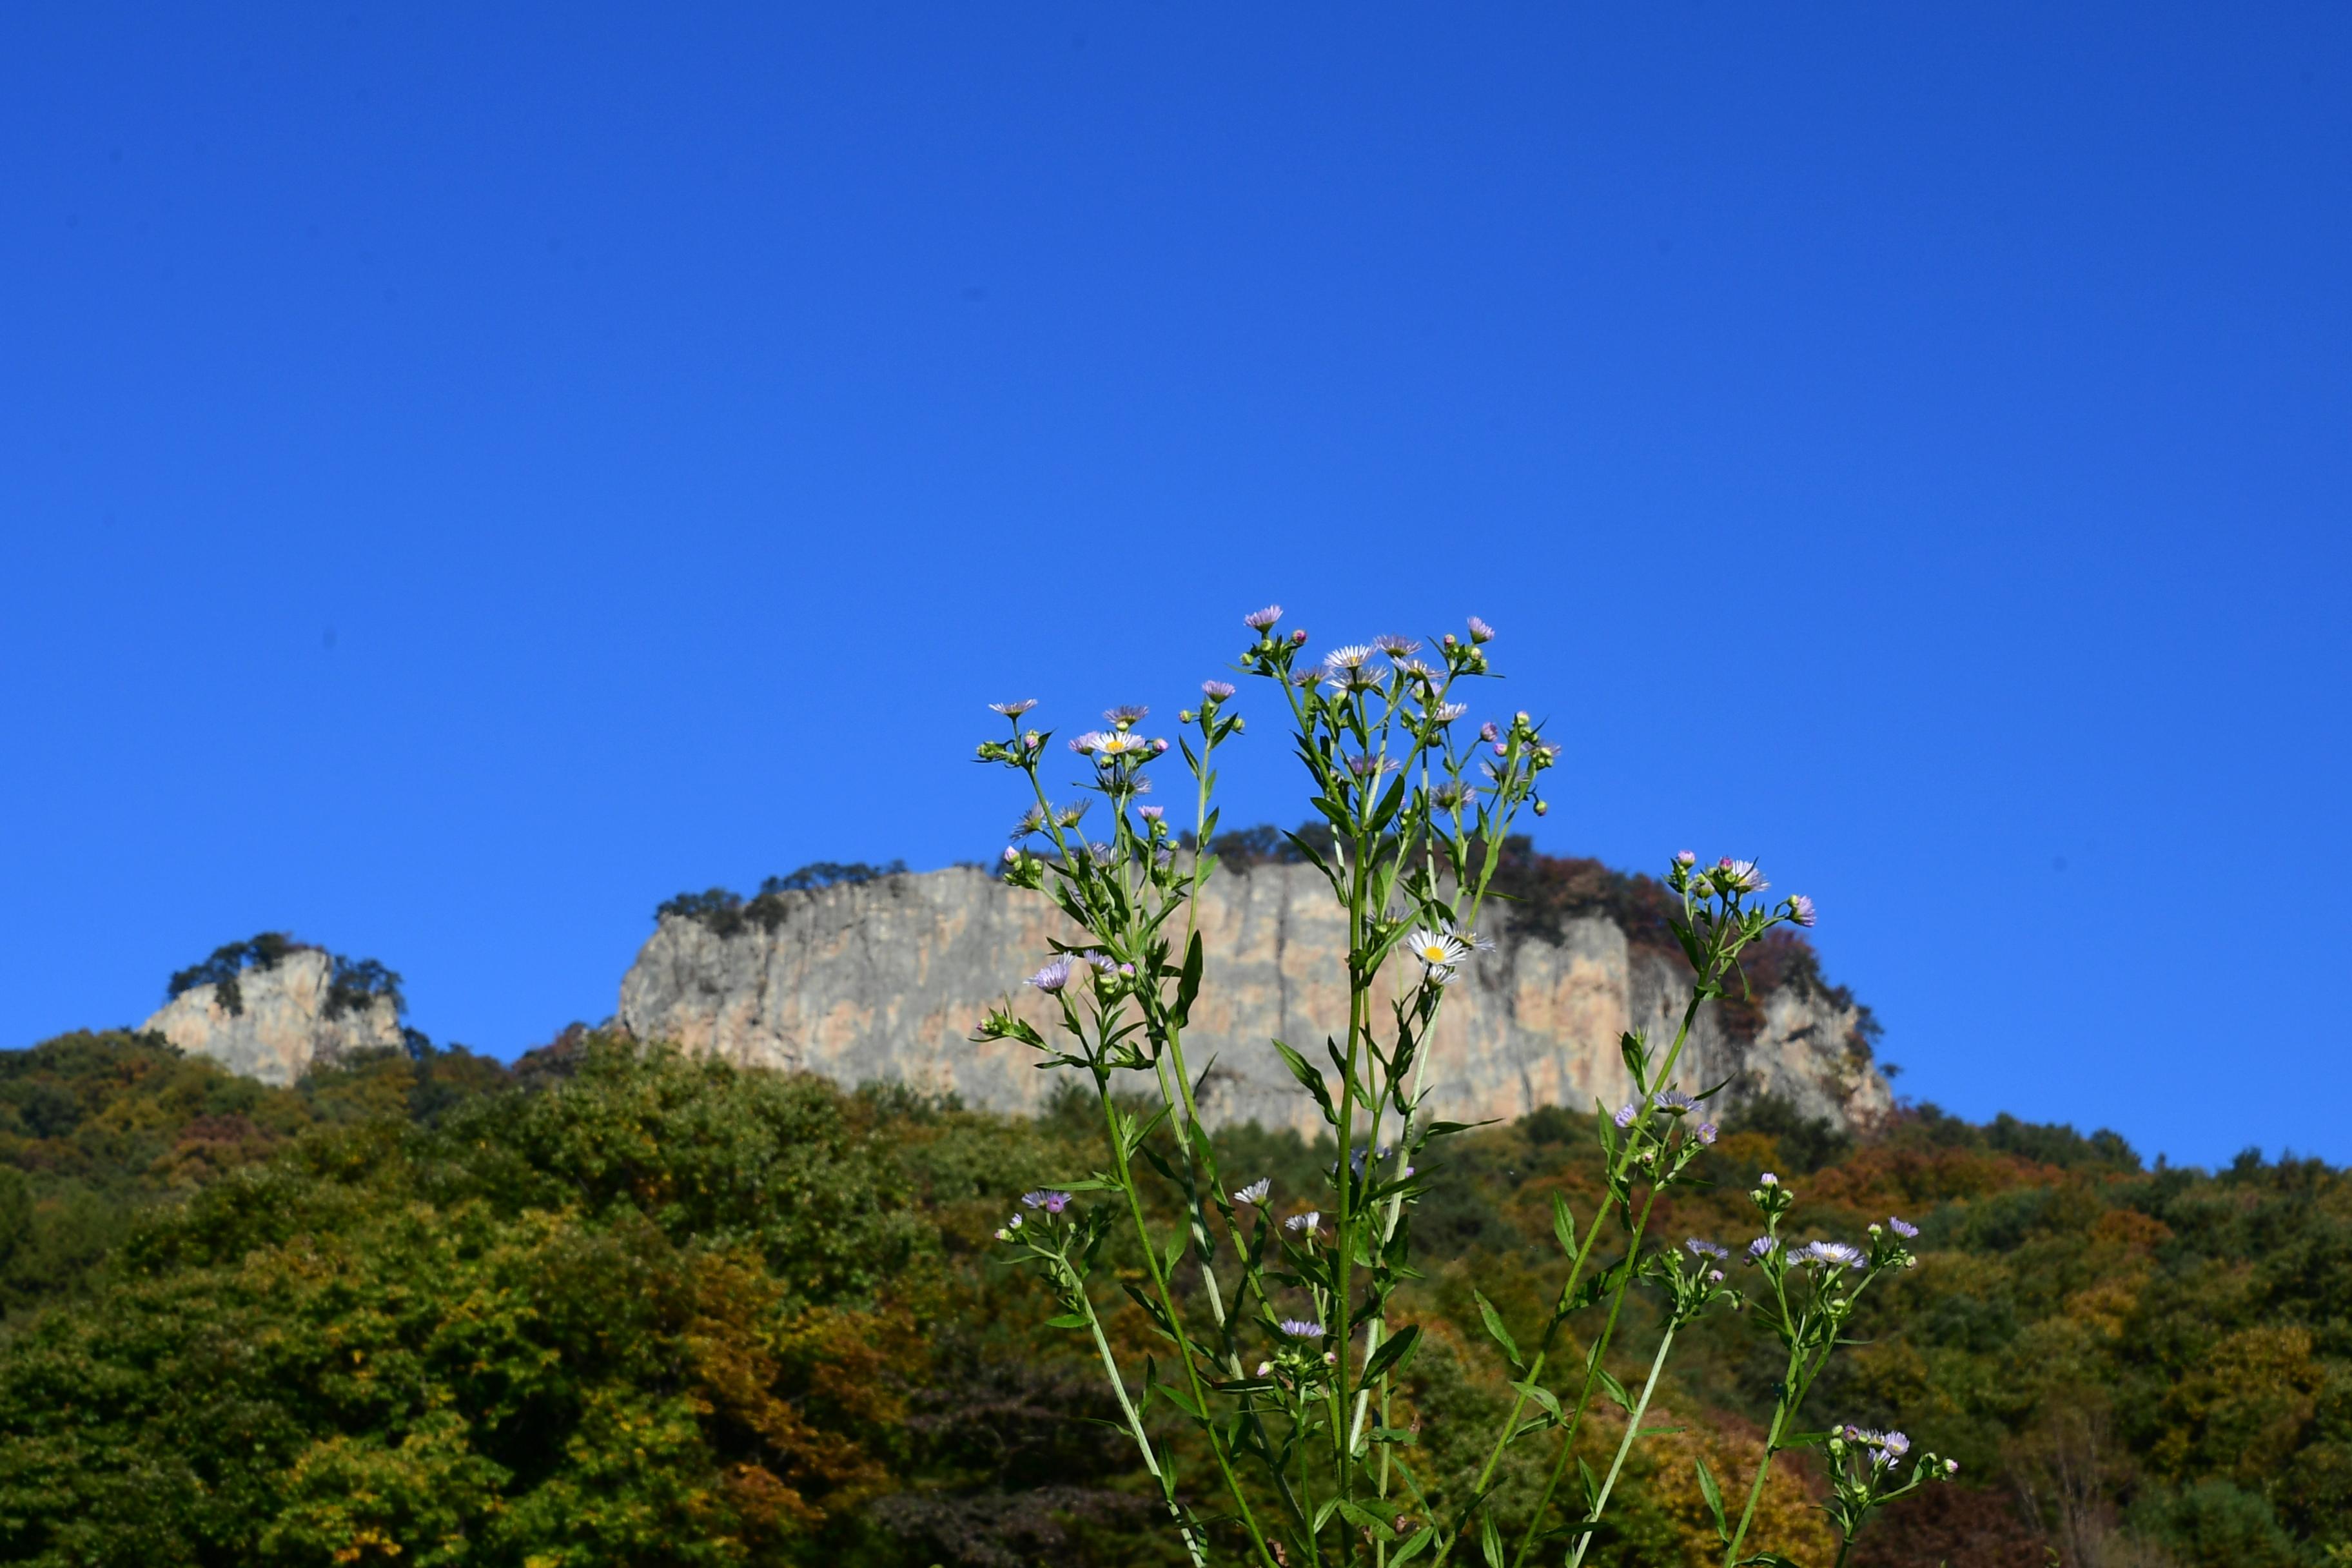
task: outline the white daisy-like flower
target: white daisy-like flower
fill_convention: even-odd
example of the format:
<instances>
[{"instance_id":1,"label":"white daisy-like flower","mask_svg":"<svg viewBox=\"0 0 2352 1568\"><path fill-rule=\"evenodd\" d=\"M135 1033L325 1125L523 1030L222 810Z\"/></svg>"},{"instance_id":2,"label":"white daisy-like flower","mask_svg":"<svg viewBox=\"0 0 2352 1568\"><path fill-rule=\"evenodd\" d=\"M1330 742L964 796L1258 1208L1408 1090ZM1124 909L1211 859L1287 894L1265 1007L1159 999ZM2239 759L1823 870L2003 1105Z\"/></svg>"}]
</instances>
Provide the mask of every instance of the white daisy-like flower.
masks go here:
<instances>
[{"instance_id":1,"label":"white daisy-like flower","mask_svg":"<svg viewBox=\"0 0 2352 1568\"><path fill-rule=\"evenodd\" d=\"M1147 739L1130 731L1115 731L1097 733L1087 737L1094 742L1093 752L1097 758L1115 758L1149 750L1151 744Z\"/></svg>"},{"instance_id":2,"label":"white daisy-like flower","mask_svg":"<svg viewBox=\"0 0 2352 1568\"><path fill-rule=\"evenodd\" d=\"M1466 703L1448 702L1440 705L1431 711L1431 716L1438 724L1449 724L1465 716L1469 710Z\"/></svg>"},{"instance_id":3,"label":"white daisy-like flower","mask_svg":"<svg viewBox=\"0 0 2352 1568\"><path fill-rule=\"evenodd\" d=\"M1391 635L1375 638L1374 647L1395 660L1408 658L1419 651L1422 645L1418 640Z\"/></svg>"},{"instance_id":4,"label":"white daisy-like flower","mask_svg":"<svg viewBox=\"0 0 2352 1568\"><path fill-rule=\"evenodd\" d=\"M1468 952L1477 953L1491 953L1496 952L1496 944L1494 939L1482 936L1473 929L1456 927L1450 920L1442 922L1443 934L1462 944Z\"/></svg>"},{"instance_id":5,"label":"white daisy-like flower","mask_svg":"<svg viewBox=\"0 0 2352 1568\"><path fill-rule=\"evenodd\" d=\"M1002 715L1017 718L1037 706L1036 700L1028 699L1008 702L989 704L991 709Z\"/></svg>"},{"instance_id":6,"label":"white daisy-like flower","mask_svg":"<svg viewBox=\"0 0 2352 1568\"><path fill-rule=\"evenodd\" d=\"M1089 754L1095 752L1107 737L1102 731L1087 731L1070 740L1068 745L1072 751L1080 754Z\"/></svg>"},{"instance_id":7,"label":"white daisy-like flower","mask_svg":"<svg viewBox=\"0 0 2352 1568\"><path fill-rule=\"evenodd\" d=\"M1239 1205L1256 1205L1262 1204L1270 1193L1271 1185L1270 1179L1262 1177L1233 1194L1234 1202Z\"/></svg>"},{"instance_id":8,"label":"white daisy-like flower","mask_svg":"<svg viewBox=\"0 0 2352 1568\"><path fill-rule=\"evenodd\" d=\"M1408 952L1425 964L1433 973L1442 969L1449 973L1469 954L1469 947L1449 930L1419 928L1408 936L1405 945Z\"/></svg>"},{"instance_id":9,"label":"white daisy-like flower","mask_svg":"<svg viewBox=\"0 0 2352 1568\"><path fill-rule=\"evenodd\" d=\"M1750 860L1738 860L1727 858L1719 862L1712 877L1719 889L1727 892L1755 893L1765 890L1769 885L1756 863Z\"/></svg>"},{"instance_id":10,"label":"white daisy-like flower","mask_svg":"<svg viewBox=\"0 0 2352 1568\"><path fill-rule=\"evenodd\" d=\"M1286 1228L1296 1233L1313 1233L1319 1228L1320 1215L1319 1211L1310 1211L1292 1216L1284 1222Z\"/></svg>"}]
</instances>

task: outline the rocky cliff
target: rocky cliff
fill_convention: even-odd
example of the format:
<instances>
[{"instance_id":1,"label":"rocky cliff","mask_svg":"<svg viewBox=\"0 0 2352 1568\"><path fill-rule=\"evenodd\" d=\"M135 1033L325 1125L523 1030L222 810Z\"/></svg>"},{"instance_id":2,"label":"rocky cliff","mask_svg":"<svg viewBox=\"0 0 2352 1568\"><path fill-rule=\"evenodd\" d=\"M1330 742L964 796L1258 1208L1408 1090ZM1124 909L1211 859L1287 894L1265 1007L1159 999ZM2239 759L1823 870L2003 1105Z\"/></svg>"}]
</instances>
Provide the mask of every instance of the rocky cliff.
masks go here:
<instances>
[{"instance_id":1,"label":"rocky cliff","mask_svg":"<svg viewBox=\"0 0 2352 1568\"><path fill-rule=\"evenodd\" d=\"M331 954L312 948L289 952L268 966L246 969L236 977L236 1005L232 1008L219 984L202 984L185 989L142 1024L187 1053L212 1057L231 1070L278 1086L290 1085L315 1062L329 1062L354 1050L403 1045L396 1002L387 995L331 1006L335 965Z\"/></svg>"},{"instance_id":2,"label":"rocky cliff","mask_svg":"<svg viewBox=\"0 0 2352 1568\"><path fill-rule=\"evenodd\" d=\"M1045 1000L1018 984L1070 931L1043 895L1012 889L976 869L893 876L780 898L773 923L741 921L725 934L689 916L666 915L622 983L618 1019L635 1035L744 1063L814 1070L845 1084L893 1079L1008 1112L1036 1110L1053 1086L1029 1049L1010 1042L973 1044L969 1037L982 1013L1010 994L1020 1014L1046 1027ZM1472 963L1450 994L1433 1037L1430 1080L1439 1115L1464 1121L1517 1117L1545 1104L1617 1103L1631 1091L1616 1041L1629 1028L1670 1040L1685 991L1682 959L1634 942L1606 915L1565 918L1539 931L1513 924L1507 913L1496 932L1500 950ZM1345 1026L1344 918L1311 868L1267 864L1213 879L1200 911L1209 968L1185 1046L1195 1072L1215 1061L1205 1118L1320 1129L1267 1040L1279 1037L1316 1058L1323 1037ZM1871 1064L1857 1007L1802 980L1765 994L1737 1030L1706 1007L1677 1077L1693 1087L1731 1078L1736 1099L1772 1093L1843 1126L1866 1121L1892 1108L1888 1084Z\"/></svg>"}]
</instances>

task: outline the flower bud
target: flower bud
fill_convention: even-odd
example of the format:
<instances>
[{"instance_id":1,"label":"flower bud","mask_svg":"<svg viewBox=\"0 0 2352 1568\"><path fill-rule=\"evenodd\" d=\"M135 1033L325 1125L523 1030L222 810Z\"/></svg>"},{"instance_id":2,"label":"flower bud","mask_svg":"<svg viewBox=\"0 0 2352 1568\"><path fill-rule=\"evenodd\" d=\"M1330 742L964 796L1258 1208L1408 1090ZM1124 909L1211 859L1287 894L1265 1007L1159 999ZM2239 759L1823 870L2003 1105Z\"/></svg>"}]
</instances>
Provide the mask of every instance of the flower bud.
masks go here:
<instances>
[{"instance_id":1,"label":"flower bud","mask_svg":"<svg viewBox=\"0 0 2352 1568\"><path fill-rule=\"evenodd\" d=\"M1304 646L1307 639L1307 634L1304 628L1297 628L1292 633L1290 640L1294 646Z\"/></svg>"},{"instance_id":2,"label":"flower bud","mask_svg":"<svg viewBox=\"0 0 2352 1568\"><path fill-rule=\"evenodd\" d=\"M1676 864L1685 868L1692 867L1696 860L1694 852L1685 849L1676 853L1675 859Z\"/></svg>"},{"instance_id":3,"label":"flower bud","mask_svg":"<svg viewBox=\"0 0 2352 1568\"><path fill-rule=\"evenodd\" d=\"M1535 815L1539 817L1546 816L1549 808L1547 803L1539 797L1533 800L1532 808Z\"/></svg>"}]
</instances>

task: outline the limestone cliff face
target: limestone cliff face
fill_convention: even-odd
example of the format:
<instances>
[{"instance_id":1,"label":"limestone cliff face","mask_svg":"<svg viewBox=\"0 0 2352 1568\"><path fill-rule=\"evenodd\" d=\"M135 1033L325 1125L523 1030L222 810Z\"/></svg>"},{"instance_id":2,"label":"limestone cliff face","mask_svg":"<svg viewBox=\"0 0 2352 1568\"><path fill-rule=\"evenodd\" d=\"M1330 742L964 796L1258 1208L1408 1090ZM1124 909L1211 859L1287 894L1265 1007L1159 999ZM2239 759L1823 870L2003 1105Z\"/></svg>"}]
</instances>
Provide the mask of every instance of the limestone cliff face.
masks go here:
<instances>
[{"instance_id":1,"label":"limestone cliff face","mask_svg":"<svg viewBox=\"0 0 2352 1568\"><path fill-rule=\"evenodd\" d=\"M900 875L792 897L781 923L719 935L693 919L665 917L622 983L618 1019L633 1033L737 1062L815 1071L845 1085L892 1079L1007 1112L1036 1110L1053 1085L1030 1049L1012 1042L972 1043L969 1037L985 1011L1010 994L1019 1014L1048 1028L1046 1000L1019 984L1072 931L1043 895L1013 889L975 869ZM1685 991L1682 960L1630 944L1618 924L1601 916L1564 921L1557 939L1513 928L1505 919L1497 952L1475 960L1451 989L1433 1037L1429 1081L1437 1115L1461 1121L1515 1118L1540 1106L1621 1102L1631 1088L1616 1043L1622 1031L1644 1028L1662 1045L1673 1037ZM1266 1040L1279 1037L1314 1060L1345 1024L1344 917L1309 867L1264 866L1213 879L1200 910L1208 969L1184 1046L1194 1072L1215 1061L1204 1118L1319 1131L1319 1122ZM1790 987L1765 997L1755 1039L1734 1039L1706 1008L1677 1077L1691 1088L1734 1079L1733 1098L1773 1092L1840 1124L1864 1123L1892 1108L1891 1091L1859 1047L1857 1011L1810 988Z\"/></svg>"},{"instance_id":2,"label":"limestone cliff face","mask_svg":"<svg viewBox=\"0 0 2352 1568\"><path fill-rule=\"evenodd\" d=\"M237 977L242 1007L232 1014L212 984L196 985L180 994L145 1021L142 1028L159 1033L184 1052L211 1057L231 1070L278 1086L290 1085L315 1062L330 1061L355 1049L402 1046L403 1037L393 1001L382 997L329 1018L325 1011L332 977L332 961L325 952L306 950L290 952L268 968L249 968Z\"/></svg>"}]
</instances>

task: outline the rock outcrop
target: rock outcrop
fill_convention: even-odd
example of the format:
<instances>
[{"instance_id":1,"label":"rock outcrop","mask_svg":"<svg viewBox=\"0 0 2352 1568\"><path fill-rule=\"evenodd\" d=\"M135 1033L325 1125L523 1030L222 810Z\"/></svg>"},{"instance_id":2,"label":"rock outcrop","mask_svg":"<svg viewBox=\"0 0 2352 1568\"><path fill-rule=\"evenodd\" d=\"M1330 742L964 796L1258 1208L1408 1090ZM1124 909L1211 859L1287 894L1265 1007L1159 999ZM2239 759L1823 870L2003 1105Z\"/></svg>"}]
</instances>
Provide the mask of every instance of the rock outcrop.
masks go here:
<instances>
[{"instance_id":1,"label":"rock outcrop","mask_svg":"<svg viewBox=\"0 0 2352 1568\"><path fill-rule=\"evenodd\" d=\"M1010 994L1016 1011L1045 1028L1055 1015L1018 981L1049 955L1048 939L1075 936L1047 900L970 868L900 875L788 896L772 925L745 921L725 934L689 916L665 916L622 984L618 1020L634 1034L737 1062L814 1071L846 1085L891 1079L999 1111L1034 1110L1057 1076L1036 1069L1034 1051L1013 1042L973 1043L969 1037L983 1013ZM1464 1121L1517 1117L1543 1105L1616 1104L1631 1091L1617 1037L1630 1028L1670 1040L1686 992L1682 959L1635 943L1607 916L1565 918L1553 932L1519 928L1506 915L1496 932L1500 950L1472 962L1450 993L1433 1037L1429 1081L1438 1115ZM1204 1118L1320 1129L1267 1039L1279 1037L1313 1059L1345 1023L1344 918L1309 867L1265 865L1213 878L1200 909L1208 972L1185 1043L1195 1073L1214 1062ZM1864 1124L1892 1108L1889 1086L1871 1064L1859 1008L1815 985L1799 982L1759 997L1752 1038L1727 1030L1714 1004L1704 1010L1677 1076L1688 1087L1732 1079L1732 1100L1770 1093L1841 1125Z\"/></svg>"},{"instance_id":2,"label":"rock outcrop","mask_svg":"<svg viewBox=\"0 0 2352 1568\"><path fill-rule=\"evenodd\" d=\"M215 984L197 984L181 993L142 1024L186 1053L211 1057L233 1071L280 1087L291 1084L314 1064L330 1062L355 1050L404 1045L395 1002L381 995L330 1012L334 962L325 951L303 949L289 952L268 967L248 968L236 977L238 1005L232 1010Z\"/></svg>"}]
</instances>

